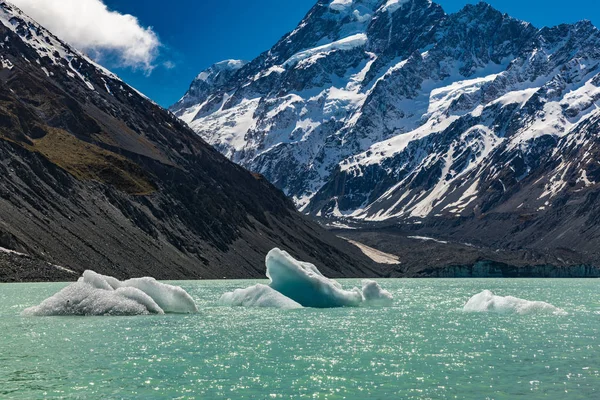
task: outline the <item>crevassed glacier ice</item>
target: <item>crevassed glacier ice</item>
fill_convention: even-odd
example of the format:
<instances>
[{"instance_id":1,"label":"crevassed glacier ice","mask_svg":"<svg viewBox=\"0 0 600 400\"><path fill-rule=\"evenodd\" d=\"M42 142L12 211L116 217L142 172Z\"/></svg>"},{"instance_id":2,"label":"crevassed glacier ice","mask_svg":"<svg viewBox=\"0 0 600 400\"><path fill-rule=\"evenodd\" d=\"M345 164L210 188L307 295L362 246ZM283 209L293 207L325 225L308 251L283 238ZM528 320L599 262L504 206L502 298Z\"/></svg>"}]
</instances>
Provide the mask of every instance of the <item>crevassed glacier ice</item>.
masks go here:
<instances>
[{"instance_id":1,"label":"crevassed glacier ice","mask_svg":"<svg viewBox=\"0 0 600 400\"><path fill-rule=\"evenodd\" d=\"M391 306L393 302L393 297L389 291L382 289L380 285L376 282L371 280L362 280L362 291L364 299L367 305L380 306Z\"/></svg>"},{"instance_id":2,"label":"crevassed glacier ice","mask_svg":"<svg viewBox=\"0 0 600 400\"><path fill-rule=\"evenodd\" d=\"M293 300L285 296L267 285L261 284L256 285L245 289L238 289L234 291L223 294L219 301L219 304L224 306L243 307L262 307L269 308L292 309L303 308L300 304Z\"/></svg>"},{"instance_id":3,"label":"crevassed glacier ice","mask_svg":"<svg viewBox=\"0 0 600 400\"><path fill-rule=\"evenodd\" d=\"M530 301L510 296L504 297L495 295L490 290L485 290L471 298L464 307L464 311L471 312L492 312L504 314L512 313L521 314L543 313L566 314L565 311L548 303L539 301Z\"/></svg>"},{"instance_id":4,"label":"crevassed glacier ice","mask_svg":"<svg viewBox=\"0 0 600 400\"><path fill-rule=\"evenodd\" d=\"M32 316L85 315L136 315L174 313L194 313L198 311L195 302L187 292L181 288L161 283L151 278L143 278L133 279L122 282L112 277L100 275L92 271L85 271L83 275L77 282L70 285L51 297L43 301L40 305L23 310L23 315Z\"/></svg>"},{"instance_id":5,"label":"crevassed glacier ice","mask_svg":"<svg viewBox=\"0 0 600 400\"><path fill-rule=\"evenodd\" d=\"M364 303L365 299L361 290L357 288L345 291L339 283L322 275L320 271L312 264L296 260L286 252L276 248L270 251L266 258L267 276L271 281L270 286L274 289L305 307L323 308L344 307L357 307Z\"/></svg>"}]
</instances>

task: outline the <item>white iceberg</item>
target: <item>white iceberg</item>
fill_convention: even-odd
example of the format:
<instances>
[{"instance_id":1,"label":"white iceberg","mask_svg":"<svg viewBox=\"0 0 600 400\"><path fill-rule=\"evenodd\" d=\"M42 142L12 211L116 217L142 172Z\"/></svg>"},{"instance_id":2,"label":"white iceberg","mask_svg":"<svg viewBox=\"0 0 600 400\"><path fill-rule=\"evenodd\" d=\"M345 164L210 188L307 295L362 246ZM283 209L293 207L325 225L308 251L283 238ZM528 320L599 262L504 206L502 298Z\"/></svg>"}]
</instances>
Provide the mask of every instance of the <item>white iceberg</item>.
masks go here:
<instances>
[{"instance_id":1,"label":"white iceberg","mask_svg":"<svg viewBox=\"0 0 600 400\"><path fill-rule=\"evenodd\" d=\"M259 284L245 289L238 289L232 292L225 293L219 300L219 304L224 306L239 307L260 307L286 309L294 309L301 308L303 306L268 286L263 284Z\"/></svg>"},{"instance_id":2,"label":"white iceberg","mask_svg":"<svg viewBox=\"0 0 600 400\"><path fill-rule=\"evenodd\" d=\"M271 280L270 287L305 307L323 308L346 307L358 307L366 301L361 289L344 290L339 283L322 275L320 271L312 264L296 260L286 252L276 248L270 251L266 257L267 277ZM372 289L372 284L368 284L369 296L387 296L380 293L373 294L378 288Z\"/></svg>"},{"instance_id":3,"label":"white iceberg","mask_svg":"<svg viewBox=\"0 0 600 400\"><path fill-rule=\"evenodd\" d=\"M504 297L495 295L490 290L485 290L471 298L464 307L464 311L471 312L493 312L503 314L515 313L518 314L546 313L550 313L559 315L566 314L565 311L548 303L539 301L530 301L510 296Z\"/></svg>"},{"instance_id":4,"label":"white iceberg","mask_svg":"<svg viewBox=\"0 0 600 400\"><path fill-rule=\"evenodd\" d=\"M198 309L194 301L188 293L182 288L161 283L152 278L141 278L128 280L122 282L112 277L100 275L92 271L85 271L83 275L77 282L70 285L51 297L43 301L40 305L23 310L23 315L29 316L94 315L135 315L177 313L196 313Z\"/></svg>"},{"instance_id":5,"label":"white iceberg","mask_svg":"<svg viewBox=\"0 0 600 400\"><path fill-rule=\"evenodd\" d=\"M391 306L393 302L393 297L389 291L382 289L380 285L376 282L371 280L363 280L362 285L362 291L365 303L368 305L377 306Z\"/></svg>"}]
</instances>

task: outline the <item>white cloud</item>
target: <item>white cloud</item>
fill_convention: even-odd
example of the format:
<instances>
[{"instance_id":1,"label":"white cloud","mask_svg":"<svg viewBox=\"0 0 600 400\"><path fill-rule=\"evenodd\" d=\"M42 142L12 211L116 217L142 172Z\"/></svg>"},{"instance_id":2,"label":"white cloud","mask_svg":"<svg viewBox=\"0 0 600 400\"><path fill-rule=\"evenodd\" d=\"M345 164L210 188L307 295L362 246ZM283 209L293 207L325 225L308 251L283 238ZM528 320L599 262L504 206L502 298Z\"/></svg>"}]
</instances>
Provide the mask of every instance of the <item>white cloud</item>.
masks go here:
<instances>
[{"instance_id":1,"label":"white cloud","mask_svg":"<svg viewBox=\"0 0 600 400\"><path fill-rule=\"evenodd\" d=\"M24 12L63 40L75 47L86 52L92 57L98 59L105 57L115 58L121 67L140 68L150 73L154 67L161 43L156 33L149 27L143 27L137 18L131 15L109 10L102 0L10 0Z\"/></svg>"}]
</instances>

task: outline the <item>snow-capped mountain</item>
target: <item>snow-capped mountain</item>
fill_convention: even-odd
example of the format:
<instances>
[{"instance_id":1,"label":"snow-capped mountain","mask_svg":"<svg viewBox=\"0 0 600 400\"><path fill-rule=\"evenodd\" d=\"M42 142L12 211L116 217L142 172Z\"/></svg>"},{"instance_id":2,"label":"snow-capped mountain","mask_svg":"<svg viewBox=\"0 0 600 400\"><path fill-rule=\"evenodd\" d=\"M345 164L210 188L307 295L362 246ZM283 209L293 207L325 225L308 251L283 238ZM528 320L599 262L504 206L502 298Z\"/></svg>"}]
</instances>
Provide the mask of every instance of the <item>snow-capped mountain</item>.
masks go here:
<instances>
[{"instance_id":1,"label":"snow-capped mountain","mask_svg":"<svg viewBox=\"0 0 600 400\"><path fill-rule=\"evenodd\" d=\"M293 32L283 37L273 48L239 68L205 94L192 90L172 110L213 146L235 162L263 175L293 198L300 209L315 216L369 222L408 220L419 223L428 218L473 218L491 212L548 213L565 192L582 196L600 181L600 171L593 156L600 95L600 32L589 21L541 29L501 13L485 3L467 6L455 14L446 14L440 6L428 0L320 0ZM213 67L200 76L212 74Z\"/></svg>"},{"instance_id":2,"label":"snow-capped mountain","mask_svg":"<svg viewBox=\"0 0 600 400\"><path fill-rule=\"evenodd\" d=\"M150 275L163 279L184 278L263 277L264 255L274 247L287 248L301 258L311 259L338 276L378 275L370 261L357 248L330 234L298 213L291 202L278 190L261 177L252 174L223 157L177 118L127 85L117 77L59 39L8 2L0 1L0 232L0 248L7 249L0 263L0 280L33 280L74 279L87 268L119 277ZM229 70L237 67L239 63L231 62L199 77L199 81L217 89ZM7 255L24 259L6 261Z\"/></svg>"},{"instance_id":3,"label":"snow-capped mountain","mask_svg":"<svg viewBox=\"0 0 600 400\"><path fill-rule=\"evenodd\" d=\"M188 91L181 100L172 107L176 111L176 115L184 120L189 119L189 115L196 114L199 109L203 107L203 102L214 92L221 89L232 77L235 73L248 62L240 60L225 60L214 65L199 74L192 83Z\"/></svg>"}]
</instances>

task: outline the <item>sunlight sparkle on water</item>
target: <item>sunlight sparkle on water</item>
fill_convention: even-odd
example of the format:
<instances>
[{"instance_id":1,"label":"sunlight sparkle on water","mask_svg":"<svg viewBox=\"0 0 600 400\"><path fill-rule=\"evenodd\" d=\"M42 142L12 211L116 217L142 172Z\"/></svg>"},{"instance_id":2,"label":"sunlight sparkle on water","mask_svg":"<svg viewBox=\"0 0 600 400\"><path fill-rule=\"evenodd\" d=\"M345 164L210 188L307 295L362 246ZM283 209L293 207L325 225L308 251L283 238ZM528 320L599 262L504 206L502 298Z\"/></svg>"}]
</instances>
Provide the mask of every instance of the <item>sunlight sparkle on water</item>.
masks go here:
<instances>
[{"instance_id":1,"label":"sunlight sparkle on water","mask_svg":"<svg viewBox=\"0 0 600 400\"><path fill-rule=\"evenodd\" d=\"M81 398L295 398L349 399L366 398L448 398L471 399L512 397L590 399L600 397L600 300L597 280L495 280L380 280L380 284L394 295L394 306L386 308L297 309L289 310L218 307L217 302L223 293L256 284L260 281L175 282L189 292L199 306L197 315L162 315L131 317L21 317L20 312L59 291L65 284L0 284L0 329L3 333L0 349L0 397L25 399L46 397ZM548 302L566 311L567 315L533 314L464 313L462 308L472 296L487 289L498 295ZM345 287L360 286L360 281L341 281Z\"/></svg>"}]
</instances>

